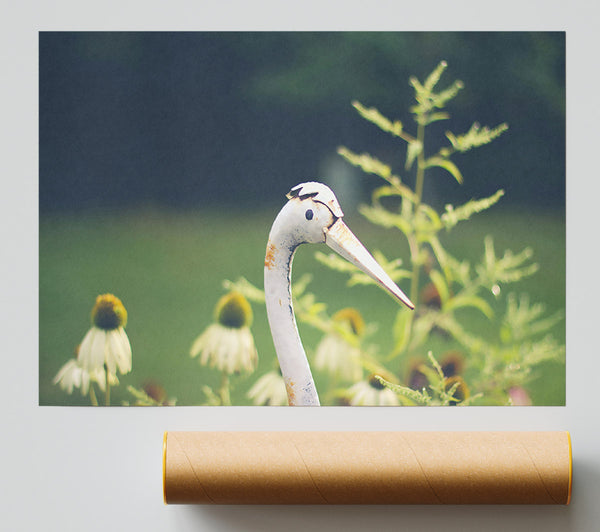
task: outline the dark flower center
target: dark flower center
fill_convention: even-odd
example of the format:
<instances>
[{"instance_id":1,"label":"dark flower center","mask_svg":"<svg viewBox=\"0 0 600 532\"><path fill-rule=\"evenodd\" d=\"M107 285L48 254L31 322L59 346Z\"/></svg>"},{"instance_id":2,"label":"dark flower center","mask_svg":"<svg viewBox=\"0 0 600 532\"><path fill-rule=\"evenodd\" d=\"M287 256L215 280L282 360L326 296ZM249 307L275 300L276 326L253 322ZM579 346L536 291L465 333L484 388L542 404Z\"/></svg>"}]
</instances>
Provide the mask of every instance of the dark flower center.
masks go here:
<instances>
[{"instance_id":1,"label":"dark flower center","mask_svg":"<svg viewBox=\"0 0 600 532\"><path fill-rule=\"evenodd\" d=\"M112 294L104 294L98 296L91 313L92 323L97 327L104 330L113 330L126 325L127 319L127 312L121 301Z\"/></svg>"},{"instance_id":2,"label":"dark flower center","mask_svg":"<svg viewBox=\"0 0 600 532\"><path fill-rule=\"evenodd\" d=\"M252 310L250 304L243 295L237 292L232 292L222 297L217 304L215 311L217 322L225 327L238 329L244 327L250 326L252 319Z\"/></svg>"}]
</instances>

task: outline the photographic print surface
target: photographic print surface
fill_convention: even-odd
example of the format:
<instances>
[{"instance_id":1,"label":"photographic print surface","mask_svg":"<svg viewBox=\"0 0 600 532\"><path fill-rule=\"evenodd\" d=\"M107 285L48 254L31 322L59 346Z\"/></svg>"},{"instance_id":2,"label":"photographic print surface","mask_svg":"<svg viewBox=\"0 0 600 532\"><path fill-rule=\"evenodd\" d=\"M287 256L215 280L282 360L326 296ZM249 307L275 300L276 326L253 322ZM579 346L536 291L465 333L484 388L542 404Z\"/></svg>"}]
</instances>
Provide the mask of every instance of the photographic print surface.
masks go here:
<instances>
[{"instance_id":1,"label":"photographic print surface","mask_svg":"<svg viewBox=\"0 0 600 532\"><path fill-rule=\"evenodd\" d=\"M40 405L388 405L392 406L565 405L565 34L560 32L428 33L347 32L283 33L40 32L39 36L39 399Z\"/></svg>"}]
</instances>

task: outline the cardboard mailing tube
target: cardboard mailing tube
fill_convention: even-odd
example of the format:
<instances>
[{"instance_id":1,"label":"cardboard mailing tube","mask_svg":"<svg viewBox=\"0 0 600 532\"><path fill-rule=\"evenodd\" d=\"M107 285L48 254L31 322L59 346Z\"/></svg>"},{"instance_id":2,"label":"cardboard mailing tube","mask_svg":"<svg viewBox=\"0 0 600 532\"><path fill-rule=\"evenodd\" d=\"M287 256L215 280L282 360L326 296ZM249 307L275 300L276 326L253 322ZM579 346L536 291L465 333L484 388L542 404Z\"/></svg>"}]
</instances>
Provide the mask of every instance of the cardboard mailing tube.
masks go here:
<instances>
[{"instance_id":1,"label":"cardboard mailing tube","mask_svg":"<svg viewBox=\"0 0 600 532\"><path fill-rule=\"evenodd\" d=\"M196 504L568 504L570 500L572 471L571 441L568 432L166 432L164 438L163 463L163 482L165 503Z\"/></svg>"}]
</instances>

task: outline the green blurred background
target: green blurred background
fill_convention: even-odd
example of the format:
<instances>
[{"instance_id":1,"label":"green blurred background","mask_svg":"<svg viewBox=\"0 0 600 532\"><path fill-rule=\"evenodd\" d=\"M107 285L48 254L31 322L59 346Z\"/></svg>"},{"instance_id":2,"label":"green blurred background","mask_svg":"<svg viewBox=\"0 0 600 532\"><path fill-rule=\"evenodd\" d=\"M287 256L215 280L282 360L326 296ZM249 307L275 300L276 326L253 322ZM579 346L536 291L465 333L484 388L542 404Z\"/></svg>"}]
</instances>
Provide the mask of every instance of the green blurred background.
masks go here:
<instances>
[{"instance_id":1,"label":"green blurred background","mask_svg":"<svg viewBox=\"0 0 600 532\"><path fill-rule=\"evenodd\" d=\"M565 307L565 33L44 33L40 33L40 134L39 138L40 278L40 404L90 404L76 392L70 397L50 382L90 326L90 311L97 294L111 292L121 298L129 313L127 330L133 349L133 370L112 393L114 405L131 398L124 385L142 386L148 380L158 381L180 405L203 402L202 384L217 385L219 376L188 356L190 344L212 320L213 307L222 293L221 280L244 276L261 287L265 245L270 226L292 185L317 178L334 186L350 226L368 248L408 257L398 236L368 224L354 209L378 182L351 170L335 153L341 143L356 151L367 151L393 165L402 177L404 151L389 137L359 118L349 103L355 98L412 128L408 107L413 104L409 75L422 79L443 59L450 64L439 85L462 79L466 87L448 107L453 119L431 126L432 152L445 142L444 131L466 132L474 120L490 127L508 121L510 130L490 145L454 158L466 180L461 187L445 174L432 174L426 183L425 201L437 207L488 195L503 187L507 193L498 206L454 230L445 241L453 255L477 260L483 253L483 236L493 233L497 252L533 247L541 272L511 288L546 304L549 313ZM309 287L333 312L345 306L357 306L369 322L378 322L382 347L386 348L396 306L375 287L345 288L345 279L314 261L315 246L300 248L294 263L294 276L309 272L315 276ZM276 365L264 309L255 304L253 331L261 360L256 374L238 379L232 395L234 403L243 404L245 392L258 376ZM542 367L531 393L536 404L564 404L564 366L549 364ZM310 354L321 334L300 324L300 333ZM564 343L564 322L553 334ZM317 374L317 385L328 385L325 378Z\"/></svg>"}]
</instances>

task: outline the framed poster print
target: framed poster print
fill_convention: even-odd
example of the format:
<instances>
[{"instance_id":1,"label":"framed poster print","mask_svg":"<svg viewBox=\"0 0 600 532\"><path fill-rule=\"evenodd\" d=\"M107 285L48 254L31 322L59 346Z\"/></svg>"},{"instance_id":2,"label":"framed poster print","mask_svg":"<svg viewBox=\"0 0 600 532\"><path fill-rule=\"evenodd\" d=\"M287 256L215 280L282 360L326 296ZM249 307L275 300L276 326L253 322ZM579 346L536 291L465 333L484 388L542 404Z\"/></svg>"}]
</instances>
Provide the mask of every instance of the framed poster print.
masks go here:
<instances>
[{"instance_id":1,"label":"framed poster print","mask_svg":"<svg viewBox=\"0 0 600 532\"><path fill-rule=\"evenodd\" d=\"M115 405L562 405L565 399L565 32L188 32L42 32L39 36L40 64L40 404Z\"/></svg>"}]
</instances>

